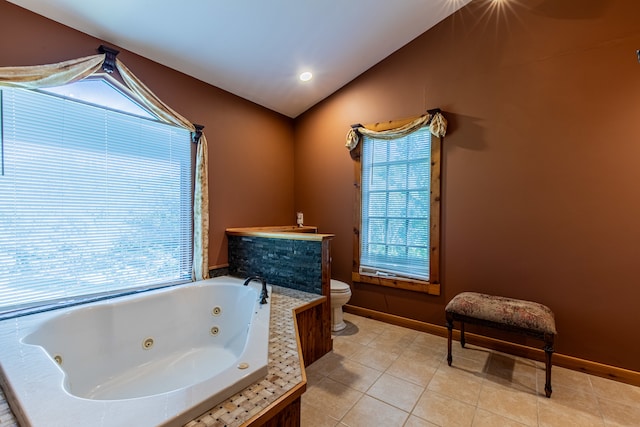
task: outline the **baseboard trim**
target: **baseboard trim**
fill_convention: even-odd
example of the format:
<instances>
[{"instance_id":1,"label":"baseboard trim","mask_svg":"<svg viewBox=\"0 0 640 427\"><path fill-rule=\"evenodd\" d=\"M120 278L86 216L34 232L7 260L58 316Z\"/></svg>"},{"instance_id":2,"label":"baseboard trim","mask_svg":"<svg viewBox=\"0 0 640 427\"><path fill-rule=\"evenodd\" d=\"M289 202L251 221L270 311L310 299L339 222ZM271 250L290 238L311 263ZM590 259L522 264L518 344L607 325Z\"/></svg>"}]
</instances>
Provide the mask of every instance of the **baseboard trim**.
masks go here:
<instances>
[{"instance_id":1,"label":"baseboard trim","mask_svg":"<svg viewBox=\"0 0 640 427\"><path fill-rule=\"evenodd\" d=\"M553 365L633 385L640 386L640 372L617 367L554 352L553 359ZM345 312L420 331L443 337L447 337L447 328L445 327L373 310L347 304L343 307ZM544 350L471 333L465 332L466 342L482 347L539 361L544 361ZM459 331L454 329L453 334L454 339L459 341Z\"/></svg>"}]
</instances>

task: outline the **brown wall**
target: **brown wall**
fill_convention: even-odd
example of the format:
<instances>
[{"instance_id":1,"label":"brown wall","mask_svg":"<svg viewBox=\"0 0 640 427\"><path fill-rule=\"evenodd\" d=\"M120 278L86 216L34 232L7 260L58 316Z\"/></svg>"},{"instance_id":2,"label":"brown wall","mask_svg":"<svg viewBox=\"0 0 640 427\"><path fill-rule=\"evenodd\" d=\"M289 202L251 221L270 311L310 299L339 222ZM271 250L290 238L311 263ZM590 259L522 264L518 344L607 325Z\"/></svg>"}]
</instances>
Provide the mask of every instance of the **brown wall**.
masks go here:
<instances>
[{"instance_id":1,"label":"brown wall","mask_svg":"<svg viewBox=\"0 0 640 427\"><path fill-rule=\"evenodd\" d=\"M210 239L209 266L215 266L227 263L225 227L293 224L295 220L293 205L293 167L294 145L291 119L120 48L106 41L97 39L49 20L2 0L0 4L0 66L45 64L95 54L99 45L103 44L122 50L117 57L167 104L191 121L205 126L209 152L210 200Z\"/></svg>"},{"instance_id":2,"label":"brown wall","mask_svg":"<svg viewBox=\"0 0 640 427\"><path fill-rule=\"evenodd\" d=\"M292 224L295 210L304 211L305 223L319 226L321 232L337 234L332 243L333 277L350 282L352 255L353 165L343 142L350 123L369 123L417 115L432 107L442 107L451 125L443 149L442 296L436 297L356 283L351 304L442 325L444 304L459 291L472 290L535 300L547 304L555 311L559 332L557 352L640 371L640 349L634 339L640 326L636 307L640 298L639 274L640 208L640 168L636 167L640 154L640 67L634 53L640 46L640 3L633 0L581 0L532 0L493 10L485 0L476 1L406 46L294 121L122 49L119 58L163 100L192 121L204 125L209 142L211 215L210 266L226 263L225 227ZM5 1L0 1L0 66L49 63L92 54L104 42L31 13Z\"/></svg>"},{"instance_id":3,"label":"brown wall","mask_svg":"<svg viewBox=\"0 0 640 427\"><path fill-rule=\"evenodd\" d=\"M640 2L633 0L538 0L511 2L499 9L482 0L475 1L397 52L295 120L295 183L296 209L304 212L306 222L337 235L333 242L333 276L350 282L352 259L353 166L343 141L351 123L370 123L417 115L434 106L442 108L451 125L443 148L442 295L438 297L355 283L351 304L436 324L444 325L444 304L458 292L470 290L535 300L549 305L555 311L558 331L557 352L639 371L640 347L635 339L640 328L640 184L640 67L635 52L640 46Z\"/></svg>"}]
</instances>

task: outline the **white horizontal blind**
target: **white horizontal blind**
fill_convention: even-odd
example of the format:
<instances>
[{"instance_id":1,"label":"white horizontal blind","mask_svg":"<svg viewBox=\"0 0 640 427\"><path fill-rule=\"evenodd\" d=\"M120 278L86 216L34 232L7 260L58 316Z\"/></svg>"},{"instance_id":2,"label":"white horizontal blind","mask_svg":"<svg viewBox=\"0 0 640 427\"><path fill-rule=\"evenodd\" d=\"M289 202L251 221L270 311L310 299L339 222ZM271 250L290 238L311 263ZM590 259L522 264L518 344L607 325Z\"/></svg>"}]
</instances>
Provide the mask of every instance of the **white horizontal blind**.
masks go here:
<instances>
[{"instance_id":1,"label":"white horizontal blind","mask_svg":"<svg viewBox=\"0 0 640 427\"><path fill-rule=\"evenodd\" d=\"M430 181L431 167L430 157L431 149L431 135L427 126L405 137L392 140L377 139L365 136L362 145L362 217L360 268L361 273L385 276L397 276L429 280Z\"/></svg>"},{"instance_id":2,"label":"white horizontal blind","mask_svg":"<svg viewBox=\"0 0 640 427\"><path fill-rule=\"evenodd\" d=\"M192 253L192 175L190 133L184 129L51 95L20 89L2 89L2 151L4 168L0 173L0 313L39 304L138 288L190 281Z\"/></svg>"}]
</instances>

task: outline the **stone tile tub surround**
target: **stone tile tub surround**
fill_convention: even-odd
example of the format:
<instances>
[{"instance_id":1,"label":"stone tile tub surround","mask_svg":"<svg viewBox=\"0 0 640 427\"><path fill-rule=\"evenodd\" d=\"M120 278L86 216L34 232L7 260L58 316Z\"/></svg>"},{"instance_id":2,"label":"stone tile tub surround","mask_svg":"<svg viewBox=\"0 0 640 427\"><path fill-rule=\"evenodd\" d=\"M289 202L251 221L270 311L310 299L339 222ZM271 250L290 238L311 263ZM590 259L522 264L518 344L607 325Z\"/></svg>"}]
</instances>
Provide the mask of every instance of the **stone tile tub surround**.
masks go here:
<instances>
[{"instance_id":1,"label":"stone tile tub surround","mask_svg":"<svg viewBox=\"0 0 640 427\"><path fill-rule=\"evenodd\" d=\"M319 234L316 227L274 226L265 227L230 228L226 230L228 241L229 274L238 277L245 277L253 275L259 275L265 277L268 282L280 286L328 296L330 292L329 288L330 274L330 240L335 236L331 234Z\"/></svg>"},{"instance_id":2,"label":"stone tile tub surround","mask_svg":"<svg viewBox=\"0 0 640 427\"><path fill-rule=\"evenodd\" d=\"M198 416L184 426L187 427L211 427L226 426L233 427L242 425L260 417L267 410L290 395L297 392L301 394L304 390L305 381L298 352L293 310L319 301L324 298L316 295L273 285L270 296L271 306L268 373L265 378L253 384ZM17 427L18 423L10 410L4 395L0 389L0 427Z\"/></svg>"}]
</instances>

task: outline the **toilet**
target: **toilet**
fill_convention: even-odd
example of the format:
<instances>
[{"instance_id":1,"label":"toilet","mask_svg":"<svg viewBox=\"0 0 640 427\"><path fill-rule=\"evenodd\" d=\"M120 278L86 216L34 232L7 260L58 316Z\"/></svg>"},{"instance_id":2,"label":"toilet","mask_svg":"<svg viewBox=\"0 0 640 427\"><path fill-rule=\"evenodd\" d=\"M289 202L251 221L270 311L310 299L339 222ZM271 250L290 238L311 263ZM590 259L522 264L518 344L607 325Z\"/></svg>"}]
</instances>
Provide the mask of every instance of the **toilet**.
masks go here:
<instances>
[{"instance_id":1,"label":"toilet","mask_svg":"<svg viewBox=\"0 0 640 427\"><path fill-rule=\"evenodd\" d=\"M330 283L331 293L331 305L332 313L331 317L332 327L332 331L336 332L342 330L347 326L343 319L343 312L342 308L349 300L351 296L351 290L349 284L337 280L331 279Z\"/></svg>"}]
</instances>

